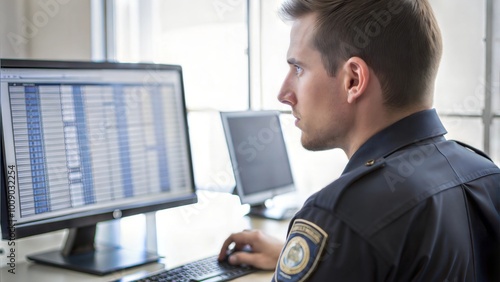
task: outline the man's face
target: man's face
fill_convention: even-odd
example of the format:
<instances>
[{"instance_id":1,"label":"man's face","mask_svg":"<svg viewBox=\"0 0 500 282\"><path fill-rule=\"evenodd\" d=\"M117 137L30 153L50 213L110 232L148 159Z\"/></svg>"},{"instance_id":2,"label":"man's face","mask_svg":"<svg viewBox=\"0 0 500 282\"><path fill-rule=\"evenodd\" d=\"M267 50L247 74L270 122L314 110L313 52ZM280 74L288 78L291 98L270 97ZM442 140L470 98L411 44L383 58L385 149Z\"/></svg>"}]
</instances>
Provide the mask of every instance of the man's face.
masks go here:
<instances>
[{"instance_id":1,"label":"man's face","mask_svg":"<svg viewBox=\"0 0 500 282\"><path fill-rule=\"evenodd\" d=\"M292 107L293 114L296 118L295 124L302 132L301 141L304 148L311 150L321 150L333 148L344 148L350 126L346 93L342 82L343 72L340 68L335 77L329 76L323 65L320 53L314 47L312 41L316 18L315 14L309 14L294 21L291 31L290 42L287 58L290 68L278 96L279 101Z\"/></svg>"}]
</instances>

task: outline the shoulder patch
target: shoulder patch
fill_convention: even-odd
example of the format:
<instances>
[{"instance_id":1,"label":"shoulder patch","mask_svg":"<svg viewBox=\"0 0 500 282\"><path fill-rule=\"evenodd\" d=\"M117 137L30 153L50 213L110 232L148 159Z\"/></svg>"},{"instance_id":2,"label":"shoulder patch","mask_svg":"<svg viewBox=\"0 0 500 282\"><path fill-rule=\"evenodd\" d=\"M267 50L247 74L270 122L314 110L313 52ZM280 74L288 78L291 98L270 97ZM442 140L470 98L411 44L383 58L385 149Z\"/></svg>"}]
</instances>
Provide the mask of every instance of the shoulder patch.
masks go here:
<instances>
[{"instance_id":1,"label":"shoulder patch","mask_svg":"<svg viewBox=\"0 0 500 282\"><path fill-rule=\"evenodd\" d=\"M286 243L280 256L273 280L276 281L284 281L297 282L304 281L309 277L316 267L319 261L327 240L328 234L315 224L303 219L296 219L292 226Z\"/></svg>"}]
</instances>

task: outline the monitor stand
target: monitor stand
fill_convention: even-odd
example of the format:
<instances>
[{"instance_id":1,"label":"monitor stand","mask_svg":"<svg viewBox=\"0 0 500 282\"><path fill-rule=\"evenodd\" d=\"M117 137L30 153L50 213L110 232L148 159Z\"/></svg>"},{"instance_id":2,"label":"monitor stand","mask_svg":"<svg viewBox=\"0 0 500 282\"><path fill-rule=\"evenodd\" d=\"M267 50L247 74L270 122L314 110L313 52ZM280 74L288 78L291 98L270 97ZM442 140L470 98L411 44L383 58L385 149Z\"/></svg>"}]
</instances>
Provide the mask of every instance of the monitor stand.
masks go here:
<instances>
[{"instance_id":1,"label":"monitor stand","mask_svg":"<svg viewBox=\"0 0 500 282\"><path fill-rule=\"evenodd\" d=\"M277 220L287 220L292 218L299 209L296 207L287 207L275 205L270 205L268 206L264 203L257 205L251 205L248 215L258 217Z\"/></svg>"},{"instance_id":2,"label":"monitor stand","mask_svg":"<svg viewBox=\"0 0 500 282\"><path fill-rule=\"evenodd\" d=\"M70 229L63 250L58 250L27 256L29 259L39 263L97 275L105 275L117 271L149 263L157 262L161 257L154 253L143 251L136 251L126 250L119 247L102 247L96 248L94 244L96 229L96 225Z\"/></svg>"}]
</instances>

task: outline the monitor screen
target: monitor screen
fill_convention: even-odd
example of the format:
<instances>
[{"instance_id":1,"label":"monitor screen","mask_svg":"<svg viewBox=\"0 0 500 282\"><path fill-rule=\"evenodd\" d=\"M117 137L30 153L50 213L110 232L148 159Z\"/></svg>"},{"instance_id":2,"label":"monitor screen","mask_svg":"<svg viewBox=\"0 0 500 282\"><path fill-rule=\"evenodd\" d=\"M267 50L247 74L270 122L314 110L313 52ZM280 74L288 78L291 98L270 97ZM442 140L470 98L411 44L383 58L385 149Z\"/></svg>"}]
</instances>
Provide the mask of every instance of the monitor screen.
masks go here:
<instances>
[{"instance_id":1,"label":"monitor screen","mask_svg":"<svg viewBox=\"0 0 500 282\"><path fill-rule=\"evenodd\" d=\"M1 136L2 140L1 157L1 226L3 239L10 240L65 228L94 227L97 222L196 202L183 88L181 67L173 65L11 60L2 59L0 65Z\"/></svg>"},{"instance_id":2,"label":"monitor screen","mask_svg":"<svg viewBox=\"0 0 500 282\"><path fill-rule=\"evenodd\" d=\"M295 190L294 182L283 135L278 111L241 111L237 112L221 112L222 122L227 142L235 179L237 192L243 204L259 205L275 196Z\"/></svg>"}]
</instances>

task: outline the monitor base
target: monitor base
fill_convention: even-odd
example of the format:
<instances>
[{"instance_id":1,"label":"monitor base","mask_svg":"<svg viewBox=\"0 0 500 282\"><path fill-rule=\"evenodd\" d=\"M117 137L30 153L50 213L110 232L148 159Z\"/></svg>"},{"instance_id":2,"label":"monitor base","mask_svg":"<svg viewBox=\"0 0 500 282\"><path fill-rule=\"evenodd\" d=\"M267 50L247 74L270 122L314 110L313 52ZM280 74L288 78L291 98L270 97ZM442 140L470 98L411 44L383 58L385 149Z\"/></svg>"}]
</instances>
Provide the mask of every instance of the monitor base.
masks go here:
<instances>
[{"instance_id":1,"label":"monitor base","mask_svg":"<svg viewBox=\"0 0 500 282\"><path fill-rule=\"evenodd\" d=\"M60 250L53 251L27 256L32 261L42 264L54 266L97 275L105 275L117 271L158 261L161 257L154 253L127 250L117 247L100 247L93 251L85 253L66 256L63 255Z\"/></svg>"},{"instance_id":2,"label":"monitor base","mask_svg":"<svg viewBox=\"0 0 500 282\"><path fill-rule=\"evenodd\" d=\"M96 224L69 229L68 235L62 250L51 251L33 255L28 255L27 258L37 263L54 266L97 275L105 275L117 271L158 261L161 258L157 254L138 250L129 250L116 246L96 246L95 242Z\"/></svg>"},{"instance_id":3,"label":"monitor base","mask_svg":"<svg viewBox=\"0 0 500 282\"><path fill-rule=\"evenodd\" d=\"M258 217L277 220L288 220L292 218L299 209L296 207L288 207L274 206L268 207L264 204L260 205L255 205L251 206L248 215Z\"/></svg>"}]
</instances>

